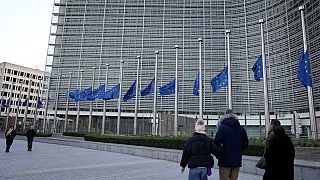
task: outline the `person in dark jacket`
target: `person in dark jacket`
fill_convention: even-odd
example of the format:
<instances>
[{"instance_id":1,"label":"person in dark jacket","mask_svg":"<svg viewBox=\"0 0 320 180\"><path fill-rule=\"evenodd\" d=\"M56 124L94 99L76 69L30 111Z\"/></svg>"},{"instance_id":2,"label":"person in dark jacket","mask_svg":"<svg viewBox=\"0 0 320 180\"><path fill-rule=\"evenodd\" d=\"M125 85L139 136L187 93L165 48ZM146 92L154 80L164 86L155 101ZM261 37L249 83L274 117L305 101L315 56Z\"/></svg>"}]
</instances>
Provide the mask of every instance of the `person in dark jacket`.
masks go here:
<instances>
[{"instance_id":1,"label":"person in dark jacket","mask_svg":"<svg viewBox=\"0 0 320 180\"><path fill-rule=\"evenodd\" d=\"M16 136L16 132L14 128L12 127L14 126L10 126L10 128L9 128L5 131L6 143L6 148L5 152L8 153L12 144L13 144L14 137Z\"/></svg>"},{"instance_id":2,"label":"person in dark jacket","mask_svg":"<svg viewBox=\"0 0 320 180\"><path fill-rule=\"evenodd\" d=\"M183 153L180 164L181 168L181 173L183 173L187 164L190 169L189 172L189 180L207 180L207 175L211 175L211 169L214 165L214 161L212 155L212 154L216 156L220 153L222 148L218 148L214 143L212 139L211 139L206 135L204 122L202 119L198 119L195 125L195 131L193 135L186 143L183 149Z\"/></svg>"},{"instance_id":3,"label":"person in dark jacket","mask_svg":"<svg viewBox=\"0 0 320 180\"><path fill-rule=\"evenodd\" d=\"M284 129L280 126L280 122L273 126L273 122L271 120L271 126L266 147L265 158L267 166L262 180L294 180L294 162L295 152L294 147L290 139L286 134Z\"/></svg>"},{"instance_id":4,"label":"person in dark jacket","mask_svg":"<svg viewBox=\"0 0 320 180\"><path fill-rule=\"evenodd\" d=\"M28 151L32 151L32 145L34 137L35 137L36 133L33 126L32 126L27 130L26 135L27 139L27 143Z\"/></svg>"},{"instance_id":5,"label":"person in dark jacket","mask_svg":"<svg viewBox=\"0 0 320 180\"><path fill-rule=\"evenodd\" d=\"M247 134L244 128L240 124L236 116L232 114L232 110L227 108L226 115L217 123L221 123L220 124L214 140L215 143L218 147L223 146L223 151L221 156L218 156L218 160L219 172L220 180L234 180L238 179L239 170L242 165L242 151L248 147L248 139Z\"/></svg>"}]
</instances>

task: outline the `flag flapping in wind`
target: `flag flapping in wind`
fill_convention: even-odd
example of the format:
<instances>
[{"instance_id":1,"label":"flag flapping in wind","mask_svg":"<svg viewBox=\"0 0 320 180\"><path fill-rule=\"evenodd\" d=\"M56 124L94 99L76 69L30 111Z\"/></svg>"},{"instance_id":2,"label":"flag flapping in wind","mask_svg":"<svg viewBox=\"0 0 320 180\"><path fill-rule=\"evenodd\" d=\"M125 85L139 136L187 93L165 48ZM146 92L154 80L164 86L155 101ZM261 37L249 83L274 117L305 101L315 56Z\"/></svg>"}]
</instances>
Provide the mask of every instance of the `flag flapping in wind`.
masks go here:
<instances>
[{"instance_id":1,"label":"flag flapping in wind","mask_svg":"<svg viewBox=\"0 0 320 180\"><path fill-rule=\"evenodd\" d=\"M106 92L103 99L106 100L116 99L119 98L120 84L118 84Z\"/></svg>"},{"instance_id":2,"label":"flag flapping in wind","mask_svg":"<svg viewBox=\"0 0 320 180\"><path fill-rule=\"evenodd\" d=\"M169 83L163 86L159 89L160 93L161 97L162 96L170 95L175 93L175 80L174 80Z\"/></svg>"},{"instance_id":3,"label":"flag flapping in wind","mask_svg":"<svg viewBox=\"0 0 320 180\"><path fill-rule=\"evenodd\" d=\"M129 100L134 97L135 97L136 93L136 81L134 81L134 82L125 95L124 94L123 101L125 102Z\"/></svg>"},{"instance_id":4,"label":"flag flapping in wind","mask_svg":"<svg viewBox=\"0 0 320 180\"><path fill-rule=\"evenodd\" d=\"M210 81L213 91L214 92L215 92L221 88L222 87L224 87L228 85L228 66L226 66L222 72L221 72Z\"/></svg>"},{"instance_id":5,"label":"flag flapping in wind","mask_svg":"<svg viewBox=\"0 0 320 180\"><path fill-rule=\"evenodd\" d=\"M154 92L155 79L153 79L149 84L148 86L141 90L141 96L146 96L151 93L155 93Z\"/></svg>"}]
</instances>

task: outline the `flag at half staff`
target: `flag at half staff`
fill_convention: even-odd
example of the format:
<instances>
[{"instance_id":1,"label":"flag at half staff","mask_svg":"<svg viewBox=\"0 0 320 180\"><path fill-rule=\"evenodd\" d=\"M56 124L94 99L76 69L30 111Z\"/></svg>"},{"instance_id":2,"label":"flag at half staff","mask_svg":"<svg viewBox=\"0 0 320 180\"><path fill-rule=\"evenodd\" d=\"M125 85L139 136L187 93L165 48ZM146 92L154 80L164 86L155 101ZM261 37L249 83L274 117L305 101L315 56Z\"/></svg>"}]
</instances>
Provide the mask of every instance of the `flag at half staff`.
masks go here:
<instances>
[{"instance_id":1,"label":"flag at half staff","mask_svg":"<svg viewBox=\"0 0 320 180\"><path fill-rule=\"evenodd\" d=\"M258 59L255 63L252 68L252 70L254 73L254 78L256 81L260 81L261 79L262 77L263 79L263 66L262 59L262 55L260 55Z\"/></svg>"},{"instance_id":2,"label":"flag at half staff","mask_svg":"<svg viewBox=\"0 0 320 180\"><path fill-rule=\"evenodd\" d=\"M151 93L154 93L155 79L153 79L146 88L142 89L141 92L141 96L146 96Z\"/></svg>"},{"instance_id":3,"label":"flag at half staff","mask_svg":"<svg viewBox=\"0 0 320 180\"><path fill-rule=\"evenodd\" d=\"M103 99L106 100L116 99L119 98L120 84L118 84L111 89L106 92Z\"/></svg>"},{"instance_id":4,"label":"flag at half staff","mask_svg":"<svg viewBox=\"0 0 320 180\"><path fill-rule=\"evenodd\" d=\"M125 102L129 100L134 97L135 97L136 93L135 94L136 90L136 81L134 81L134 82L125 95L124 94L123 101Z\"/></svg>"},{"instance_id":5,"label":"flag at half staff","mask_svg":"<svg viewBox=\"0 0 320 180\"><path fill-rule=\"evenodd\" d=\"M306 52L301 54L300 59L298 66L298 78L302 85L306 86L305 87L309 86L312 87L312 75L311 71L309 55L308 50Z\"/></svg>"},{"instance_id":6,"label":"flag at half staff","mask_svg":"<svg viewBox=\"0 0 320 180\"><path fill-rule=\"evenodd\" d=\"M222 87L224 87L228 85L228 66L226 66L222 72L221 72L210 81L211 85L213 89L213 92L215 92L221 88Z\"/></svg>"},{"instance_id":7,"label":"flag at half staff","mask_svg":"<svg viewBox=\"0 0 320 180\"><path fill-rule=\"evenodd\" d=\"M160 93L161 97L162 96L170 95L175 93L175 78L174 80L170 82L170 83L163 86L159 89Z\"/></svg>"},{"instance_id":8,"label":"flag at half staff","mask_svg":"<svg viewBox=\"0 0 320 180\"><path fill-rule=\"evenodd\" d=\"M39 110L41 108L43 104L38 96L37 107Z\"/></svg>"},{"instance_id":9,"label":"flag at half staff","mask_svg":"<svg viewBox=\"0 0 320 180\"><path fill-rule=\"evenodd\" d=\"M198 72L195 82L194 81L193 93L195 96L199 96L199 74L200 76L199 72Z\"/></svg>"}]
</instances>

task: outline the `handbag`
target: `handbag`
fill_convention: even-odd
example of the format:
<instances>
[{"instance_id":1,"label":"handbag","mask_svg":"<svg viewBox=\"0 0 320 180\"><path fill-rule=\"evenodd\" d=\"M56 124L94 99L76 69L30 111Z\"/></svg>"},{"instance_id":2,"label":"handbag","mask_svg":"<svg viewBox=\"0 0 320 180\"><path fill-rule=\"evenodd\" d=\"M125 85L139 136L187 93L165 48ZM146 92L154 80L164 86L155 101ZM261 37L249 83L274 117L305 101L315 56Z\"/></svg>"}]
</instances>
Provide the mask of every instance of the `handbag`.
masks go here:
<instances>
[{"instance_id":1,"label":"handbag","mask_svg":"<svg viewBox=\"0 0 320 180\"><path fill-rule=\"evenodd\" d=\"M262 169L266 169L267 165L264 155L263 158L262 156L258 162L257 161L256 167Z\"/></svg>"},{"instance_id":2,"label":"handbag","mask_svg":"<svg viewBox=\"0 0 320 180\"><path fill-rule=\"evenodd\" d=\"M258 162L257 161L256 167L262 169L266 169L267 165L266 158L265 160L265 155L267 143L267 140L264 148L264 152L263 155Z\"/></svg>"}]
</instances>

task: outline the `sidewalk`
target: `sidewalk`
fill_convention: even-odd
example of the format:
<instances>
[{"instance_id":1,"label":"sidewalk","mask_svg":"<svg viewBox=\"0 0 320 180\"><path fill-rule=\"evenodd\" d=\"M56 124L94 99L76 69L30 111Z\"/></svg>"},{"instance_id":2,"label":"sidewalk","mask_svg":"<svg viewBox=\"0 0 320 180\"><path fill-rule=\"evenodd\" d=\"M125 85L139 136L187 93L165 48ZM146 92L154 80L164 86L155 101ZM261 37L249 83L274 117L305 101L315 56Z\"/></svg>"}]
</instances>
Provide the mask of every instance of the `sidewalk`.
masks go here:
<instances>
[{"instance_id":1,"label":"sidewalk","mask_svg":"<svg viewBox=\"0 0 320 180\"><path fill-rule=\"evenodd\" d=\"M141 157L109 152L59 145L35 142L32 153L27 151L26 142L21 140L15 140L9 153L4 153L5 140L0 137L0 143L4 150L0 152L0 180L12 179L15 180L21 179L26 180L47 180L56 179L54 180L65 179L77 180L84 179L93 180L97 179L124 180L148 180L152 179L161 180L187 180L188 170L183 174L180 173L179 163ZM260 176L241 173L240 174L239 180L259 180L263 178ZM213 169L213 175L208 178L210 179L218 179L218 173L217 169Z\"/></svg>"}]
</instances>

